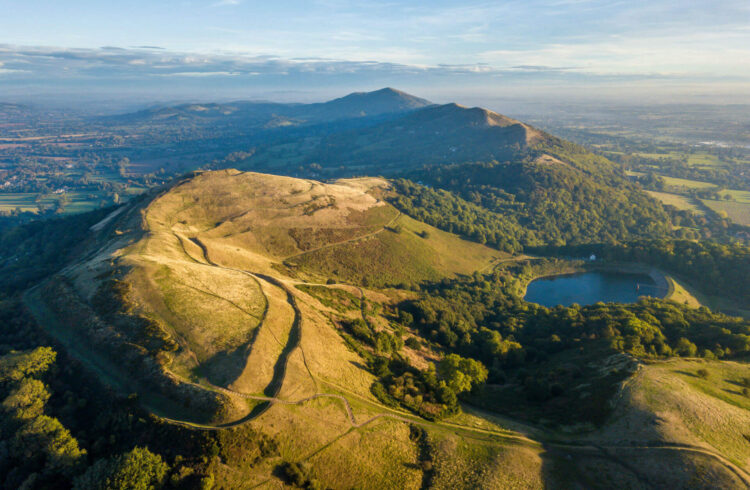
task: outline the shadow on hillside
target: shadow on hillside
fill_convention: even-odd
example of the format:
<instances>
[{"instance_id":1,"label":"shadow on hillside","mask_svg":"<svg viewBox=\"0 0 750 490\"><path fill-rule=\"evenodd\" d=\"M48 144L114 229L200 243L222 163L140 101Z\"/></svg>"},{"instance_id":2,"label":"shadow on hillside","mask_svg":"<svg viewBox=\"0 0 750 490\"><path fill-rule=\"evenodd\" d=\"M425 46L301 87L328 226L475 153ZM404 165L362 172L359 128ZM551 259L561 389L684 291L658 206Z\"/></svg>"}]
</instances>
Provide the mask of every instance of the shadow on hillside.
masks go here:
<instances>
[{"instance_id":1,"label":"shadow on hillside","mask_svg":"<svg viewBox=\"0 0 750 490\"><path fill-rule=\"evenodd\" d=\"M212 384L224 387L228 386L240 377L244 370L246 359L251 342L231 351L223 351L216 354L201 365L198 370L198 374L205 377Z\"/></svg>"},{"instance_id":2,"label":"shadow on hillside","mask_svg":"<svg viewBox=\"0 0 750 490\"><path fill-rule=\"evenodd\" d=\"M681 370L674 370L673 372L687 376L695 378L699 378L699 376L695 373L687 371Z\"/></svg>"},{"instance_id":3,"label":"shadow on hillside","mask_svg":"<svg viewBox=\"0 0 750 490\"><path fill-rule=\"evenodd\" d=\"M357 361L349 361L350 363L356 367L367 371L368 369L368 367L361 363Z\"/></svg>"}]
</instances>

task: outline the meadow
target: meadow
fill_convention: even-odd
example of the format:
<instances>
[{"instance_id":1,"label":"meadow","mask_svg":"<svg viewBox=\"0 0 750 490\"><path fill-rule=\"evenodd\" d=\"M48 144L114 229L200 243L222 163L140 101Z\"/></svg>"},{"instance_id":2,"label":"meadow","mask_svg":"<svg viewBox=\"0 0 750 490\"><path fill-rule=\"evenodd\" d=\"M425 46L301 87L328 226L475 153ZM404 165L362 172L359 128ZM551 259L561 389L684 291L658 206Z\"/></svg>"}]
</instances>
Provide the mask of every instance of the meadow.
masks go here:
<instances>
[{"instance_id":1,"label":"meadow","mask_svg":"<svg viewBox=\"0 0 750 490\"><path fill-rule=\"evenodd\" d=\"M662 202L663 204L672 206L680 210L689 210L701 214L703 213L698 206L692 202L690 198L676 194L654 191L646 191L648 194Z\"/></svg>"},{"instance_id":2,"label":"meadow","mask_svg":"<svg viewBox=\"0 0 750 490\"><path fill-rule=\"evenodd\" d=\"M750 226L750 201L744 202L723 201L709 200L703 199L702 203L720 215L725 215L734 222L746 226Z\"/></svg>"}]
</instances>

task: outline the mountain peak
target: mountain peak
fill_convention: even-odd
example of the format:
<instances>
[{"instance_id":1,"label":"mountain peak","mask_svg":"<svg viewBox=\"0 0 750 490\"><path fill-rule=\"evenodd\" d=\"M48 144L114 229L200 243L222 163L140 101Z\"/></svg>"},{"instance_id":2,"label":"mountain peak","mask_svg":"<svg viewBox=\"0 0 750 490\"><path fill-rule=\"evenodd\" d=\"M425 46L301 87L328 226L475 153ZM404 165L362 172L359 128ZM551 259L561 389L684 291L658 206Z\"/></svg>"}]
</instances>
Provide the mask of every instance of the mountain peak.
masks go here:
<instances>
[{"instance_id":1,"label":"mountain peak","mask_svg":"<svg viewBox=\"0 0 750 490\"><path fill-rule=\"evenodd\" d=\"M373 115L405 112L433 105L430 101L409 94L391 87L386 87L375 91L367 92L354 92L343 97L332 100L323 104L323 105L331 108L335 107L345 110L357 110L361 112L361 115Z\"/></svg>"}]
</instances>

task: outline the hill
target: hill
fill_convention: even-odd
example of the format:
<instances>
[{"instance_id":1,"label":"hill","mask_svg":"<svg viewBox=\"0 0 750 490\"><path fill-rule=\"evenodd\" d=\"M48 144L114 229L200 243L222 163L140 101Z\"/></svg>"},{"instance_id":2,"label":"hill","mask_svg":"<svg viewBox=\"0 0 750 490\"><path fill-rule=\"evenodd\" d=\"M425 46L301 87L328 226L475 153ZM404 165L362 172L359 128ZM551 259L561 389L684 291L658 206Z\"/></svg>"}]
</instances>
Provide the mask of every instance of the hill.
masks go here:
<instances>
[{"instance_id":1,"label":"hill","mask_svg":"<svg viewBox=\"0 0 750 490\"><path fill-rule=\"evenodd\" d=\"M120 351L134 345L139 347L128 354L130 368L141 372L146 392L165 391L161 384L172 382L173 398L180 400L182 390L196 390L201 383L211 386L241 386L258 395L274 393L281 381L275 363L284 361L286 345L292 350L296 310L288 304L291 284L301 281L320 282L340 277L359 285L417 281L470 273L500 258L503 254L408 219L380 198L390 185L379 179L345 180L333 184L234 171L203 173L174 187L141 207L134 206L91 230L110 230L111 241L96 240L82 263L68 266L59 278L35 290L32 297L54 316L60 332L73 329L66 338L86 339L92 358L102 349ZM193 411L193 421L228 420L243 412L243 404L211 389L205 391L219 405L203 407L205 413ZM172 402L162 400L154 409L161 412L182 413ZM73 323L101 324L101 338ZM380 250L382 268L371 263L373 250ZM257 356L262 356L251 370L242 367ZM343 263L330 257L345 256Z\"/></svg>"},{"instance_id":2,"label":"hill","mask_svg":"<svg viewBox=\"0 0 750 490\"><path fill-rule=\"evenodd\" d=\"M103 383L140 404L162 431L180 428L195 437L211 437L189 468L222 486L290 484L300 486L406 488L606 487L623 480L638 488L657 480L665 486L737 486L748 480L741 438L736 434L748 412L741 390L745 361L662 360L659 353L725 357L740 352L740 341L750 329L746 321L657 300L631 304L547 309L524 302L517 294L527 280L557 263L503 253L436 228L402 213L390 203L408 198L401 186L381 178L341 179L330 183L233 170L197 173L110 212L75 221L60 271L24 294L24 302L47 334ZM623 441L629 417L645 420L667 419L668 431L646 429ZM716 387L679 371L694 373L693 361L705 366ZM705 405L714 413L709 432L695 420ZM18 233L26 242L57 237L59 225L52 233ZM445 209L479 212L456 197ZM88 441L86 430L72 435ZM2 339L14 338L1 326ZM662 392L661 382L675 390Z\"/></svg>"},{"instance_id":3,"label":"hill","mask_svg":"<svg viewBox=\"0 0 750 490\"><path fill-rule=\"evenodd\" d=\"M592 242L610 242L638 238L668 236L671 231L670 219L661 204L628 180L620 166L581 147L555 137L521 122L485 109L446 104L418 109L388 120L358 128L331 130L326 134L257 146L253 154L231 164L246 170L260 169L277 173L289 172L291 168L303 175L332 177L344 175L380 175L405 178L434 187L447 190L477 205L526 230L525 236L512 237L522 246Z\"/></svg>"},{"instance_id":4,"label":"hill","mask_svg":"<svg viewBox=\"0 0 750 490\"><path fill-rule=\"evenodd\" d=\"M521 158L529 153L532 146L548 140L549 136L527 125L485 109L464 107L456 104L423 107L380 123L363 128L337 131L310 142L301 142L285 147L285 154L296 163L315 162L330 169L335 169L343 165L352 172L365 172L370 168L376 168L381 172L393 173L426 165ZM279 158L274 147L260 148L257 155L248 163L262 167L266 165L279 168L290 161Z\"/></svg>"},{"instance_id":5,"label":"hill","mask_svg":"<svg viewBox=\"0 0 750 490\"><path fill-rule=\"evenodd\" d=\"M326 102L309 104L238 101L227 103L194 103L163 107L157 107L133 113L107 117L102 120L110 124L170 125L225 126L243 125L245 130L254 127L259 129L273 127L285 127L342 120L402 114L432 104L428 101L391 88L385 88L371 92L358 92Z\"/></svg>"}]
</instances>

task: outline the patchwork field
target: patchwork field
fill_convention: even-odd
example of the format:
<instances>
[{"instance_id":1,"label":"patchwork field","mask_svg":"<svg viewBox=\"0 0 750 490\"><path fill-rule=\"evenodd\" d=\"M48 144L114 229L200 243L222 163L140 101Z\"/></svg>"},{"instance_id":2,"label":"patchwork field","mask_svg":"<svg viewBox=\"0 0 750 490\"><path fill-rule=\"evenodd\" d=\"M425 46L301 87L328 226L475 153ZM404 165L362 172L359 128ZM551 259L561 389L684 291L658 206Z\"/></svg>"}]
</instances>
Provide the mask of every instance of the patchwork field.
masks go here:
<instances>
[{"instance_id":1,"label":"patchwork field","mask_svg":"<svg viewBox=\"0 0 750 490\"><path fill-rule=\"evenodd\" d=\"M750 202L717 201L713 200L702 200L703 204L719 214L724 214L735 223L747 226L750 226Z\"/></svg>"},{"instance_id":2,"label":"patchwork field","mask_svg":"<svg viewBox=\"0 0 750 490\"><path fill-rule=\"evenodd\" d=\"M680 210L690 210L695 212L702 213L696 204L692 203L690 198L683 196L664 192L650 191L645 191L651 196L661 201L663 204L673 206Z\"/></svg>"},{"instance_id":3,"label":"patchwork field","mask_svg":"<svg viewBox=\"0 0 750 490\"><path fill-rule=\"evenodd\" d=\"M723 198L721 199L726 199L726 196L729 196L730 200L735 201L741 203L750 204L750 191L732 190L723 190L718 193Z\"/></svg>"},{"instance_id":4,"label":"patchwork field","mask_svg":"<svg viewBox=\"0 0 750 490\"><path fill-rule=\"evenodd\" d=\"M39 205L50 207L54 206L59 200L59 196L48 196L37 199L38 194L32 193L0 193L0 212L11 212L19 208L24 212L37 212ZM85 192L71 192L64 194L67 196L68 202L65 206L63 214L72 214L85 212L94 210L99 208L105 196L101 194Z\"/></svg>"},{"instance_id":5,"label":"patchwork field","mask_svg":"<svg viewBox=\"0 0 750 490\"><path fill-rule=\"evenodd\" d=\"M661 175L661 177L665 182L667 186L678 188L693 189L705 189L717 187L715 185L710 183L692 180L670 177Z\"/></svg>"}]
</instances>

